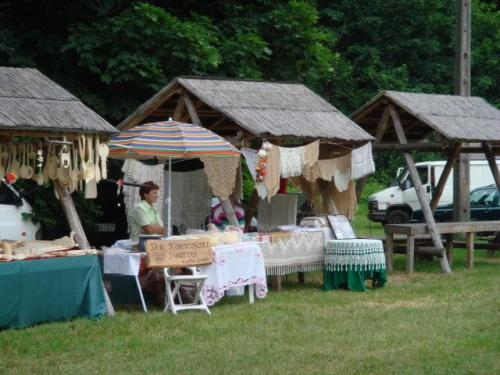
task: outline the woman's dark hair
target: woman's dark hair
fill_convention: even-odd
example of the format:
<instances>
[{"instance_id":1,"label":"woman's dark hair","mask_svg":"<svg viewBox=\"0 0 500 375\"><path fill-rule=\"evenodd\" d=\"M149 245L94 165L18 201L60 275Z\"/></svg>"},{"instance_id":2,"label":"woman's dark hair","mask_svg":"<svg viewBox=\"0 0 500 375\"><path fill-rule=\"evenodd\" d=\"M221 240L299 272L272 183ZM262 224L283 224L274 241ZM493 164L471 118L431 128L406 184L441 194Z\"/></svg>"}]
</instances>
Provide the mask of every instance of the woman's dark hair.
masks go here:
<instances>
[{"instance_id":1,"label":"woman's dark hair","mask_svg":"<svg viewBox=\"0 0 500 375\"><path fill-rule=\"evenodd\" d=\"M155 184L155 183L151 181L148 181L141 184L144 185L140 188L139 193L142 201L143 200L145 199L145 195L149 194L152 190L159 190L159 186Z\"/></svg>"}]
</instances>

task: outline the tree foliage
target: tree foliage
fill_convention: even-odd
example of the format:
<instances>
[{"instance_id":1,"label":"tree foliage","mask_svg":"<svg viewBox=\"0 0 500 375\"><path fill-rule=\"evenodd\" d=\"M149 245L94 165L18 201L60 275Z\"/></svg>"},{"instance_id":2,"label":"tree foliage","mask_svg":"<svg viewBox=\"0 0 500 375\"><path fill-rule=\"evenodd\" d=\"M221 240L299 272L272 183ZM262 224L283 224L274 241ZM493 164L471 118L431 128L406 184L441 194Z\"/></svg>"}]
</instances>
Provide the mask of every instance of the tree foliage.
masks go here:
<instances>
[{"instance_id":1,"label":"tree foliage","mask_svg":"<svg viewBox=\"0 0 500 375\"><path fill-rule=\"evenodd\" d=\"M292 81L301 81L348 115L382 89L418 92L449 94L453 93L455 3L448 0L259 0L248 2L233 0L144 0L84 0L76 1L54 0L4 0L0 5L0 66L35 67L73 93L113 124L117 124L175 76L192 75ZM500 108L500 14L497 1L492 0L472 0L472 95L481 96ZM381 173L376 176L381 180L392 177L401 160L396 157L380 154L377 158Z\"/></svg>"}]
</instances>

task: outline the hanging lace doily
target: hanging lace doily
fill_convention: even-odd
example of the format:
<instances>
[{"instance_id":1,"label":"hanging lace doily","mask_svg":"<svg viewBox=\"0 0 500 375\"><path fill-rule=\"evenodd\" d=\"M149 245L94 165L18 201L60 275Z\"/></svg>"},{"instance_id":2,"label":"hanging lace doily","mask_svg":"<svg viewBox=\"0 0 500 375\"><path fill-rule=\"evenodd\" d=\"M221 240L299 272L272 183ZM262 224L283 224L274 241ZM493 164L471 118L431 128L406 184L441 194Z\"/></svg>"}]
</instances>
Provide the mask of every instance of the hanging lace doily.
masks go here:
<instances>
[{"instance_id":1,"label":"hanging lace doily","mask_svg":"<svg viewBox=\"0 0 500 375\"><path fill-rule=\"evenodd\" d=\"M223 200L226 200L233 193L236 181L236 174L239 163L239 158L233 157L204 157L199 159L204 163L206 173L208 178L208 182L212 189L214 195L219 197Z\"/></svg>"},{"instance_id":2,"label":"hanging lace doily","mask_svg":"<svg viewBox=\"0 0 500 375\"><path fill-rule=\"evenodd\" d=\"M319 155L319 148L320 144L319 140L318 140L308 144L310 145L303 146L303 163L305 166L310 165L308 166L312 166L318 161Z\"/></svg>"},{"instance_id":3,"label":"hanging lace doily","mask_svg":"<svg viewBox=\"0 0 500 375\"><path fill-rule=\"evenodd\" d=\"M273 146L269 152L267 162L267 173L263 182L267 190L267 197L269 201L279 190L280 176L280 154L279 147Z\"/></svg>"},{"instance_id":4,"label":"hanging lace doily","mask_svg":"<svg viewBox=\"0 0 500 375\"><path fill-rule=\"evenodd\" d=\"M252 176L254 181L256 180L256 168L257 164L258 150L254 150L249 148L243 147L242 146L241 151L242 155L244 156L247 164L247 166Z\"/></svg>"},{"instance_id":5,"label":"hanging lace doily","mask_svg":"<svg viewBox=\"0 0 500 375\"><path fill-rule=\"evenodd\" d=\"M281 165L280 173L282 178L292 177L301 175L304 168L304 158L303 154L304 150L304 147L286 148L282 147L278 147L280 155L280 159Z\"/></svg>"}]
</instances>

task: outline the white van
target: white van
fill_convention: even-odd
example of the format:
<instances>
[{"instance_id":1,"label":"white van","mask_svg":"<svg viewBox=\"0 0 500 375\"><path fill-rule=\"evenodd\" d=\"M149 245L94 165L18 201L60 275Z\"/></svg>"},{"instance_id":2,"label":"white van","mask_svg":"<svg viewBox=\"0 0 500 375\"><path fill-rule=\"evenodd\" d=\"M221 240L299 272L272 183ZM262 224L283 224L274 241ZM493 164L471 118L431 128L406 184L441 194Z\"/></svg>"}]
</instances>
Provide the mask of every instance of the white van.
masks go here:
<instances>
[{"instance_id":1,"label":"white van","mask_svg":"<svg viewBox=\"0 0 500 375\"><path fill-rule=\"evenodd\" d=\"M421 208L413 183L409 175L407 168L398 169L397 181L391 182L389 187L370 196L368 202L369 213L368 216L370 220L390 224L408 223L413 212ZM427 199L431 200L437 184L446 164L446 161L433 161L416 163L416 167L422 183ZM469 190L494 183L494 179L487 160L470 160L470 185ZM453 203L453 170L449 176L438 204L440 205ZM500 164L500 160L496 162Z\"/></svg>"},{"instance_id":2,"label":"white van","mask_svg":"<svg viewBox=\"0 0 500 375\"><path fill-rule=\"evenodd\" d=\"M32 222L29 218L24 218L22 214L31 214L32 210L31 206L29 204L15 188L2 180L0 187L0 239L19 240L30 240L41 239L41 226Z\"/></svg>"}]
</instances>

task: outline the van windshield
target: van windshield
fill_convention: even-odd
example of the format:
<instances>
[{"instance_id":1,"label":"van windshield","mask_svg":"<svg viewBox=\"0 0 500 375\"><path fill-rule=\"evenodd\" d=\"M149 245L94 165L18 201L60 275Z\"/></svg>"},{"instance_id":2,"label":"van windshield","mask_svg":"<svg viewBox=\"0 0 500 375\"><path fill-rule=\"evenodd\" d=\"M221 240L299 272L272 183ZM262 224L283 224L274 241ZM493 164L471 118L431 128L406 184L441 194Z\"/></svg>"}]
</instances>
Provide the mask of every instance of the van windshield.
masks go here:
<instances>
[{"instance_id":1,"label":"van windshield","mask_svg":"<svg viewBox=\"0 0 500 375\"><path fill-rule=\"evenodd\" d=\"M422 167L417 167L417 171L422 184L424 185L428 183L429 178L428 173L428 166L420 166ZM407 172L408 172L407 168L404 168L398 176L398 180L402 182L407 179L410 183L410 187L414 187L414 184L410 176Z\"/></svg>"}]
</instances>

